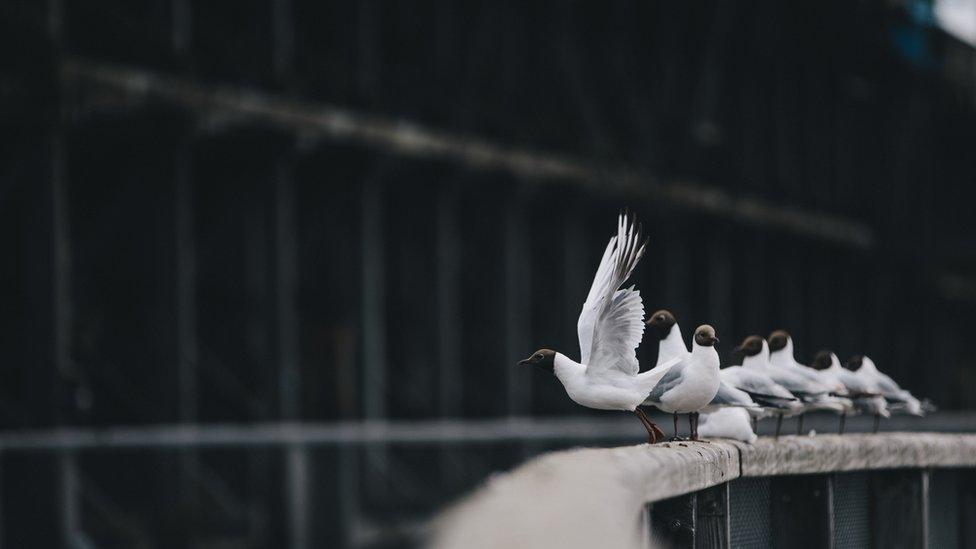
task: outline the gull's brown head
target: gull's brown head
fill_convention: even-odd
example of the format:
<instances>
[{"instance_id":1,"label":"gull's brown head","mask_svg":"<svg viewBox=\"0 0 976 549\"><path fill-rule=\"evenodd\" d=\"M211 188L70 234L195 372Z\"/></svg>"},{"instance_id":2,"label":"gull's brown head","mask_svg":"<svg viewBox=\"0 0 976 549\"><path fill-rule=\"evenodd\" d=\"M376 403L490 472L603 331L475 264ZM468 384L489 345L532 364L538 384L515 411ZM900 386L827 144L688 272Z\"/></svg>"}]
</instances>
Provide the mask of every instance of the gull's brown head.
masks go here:
<instances>
[{"instance_id":1,"label":"gull's brown head","mask_svg":"<svg viewBox=\"0 0 976 549\"><path fill-rule=\"evenodd\" d=\"M854 371L858 370L862 366L863 360L863 355L855 355L850 357L844 365L845 368L849 370Z\"/></svg>"},{"instance_id":2,"label":"gull's brown head","mask_svg":"<svg viewBox=\"0 0 976 549\"><path fill-rule=\"evenodd\" d=\"M709 325L701 325L696 330L694 336L694 340L697 345L705 347L711 347L720 340L716 337L716 333L713 327Z\"/></svg>"},{"instance_id":3,"label":"gull's brown head","mask_svg":"<svg viewBox=\"0 0 976 549\"><path fill-rule=\"evenodd\" d=\"M770 352L775 352L785 348L790 337L789 333L784 330L776 330L770 334L768 339Z\"/></svg>"},{"instance_id":4,"label":"gull's brown head","mask_svg":"<svg viewBox=\"0 0 976 549\"><path fill-rule=\"evenodd\" d=\"M751 335L746 337L740 345L733 349L733 352L740 353L744 356L749 357L758 355L762 351L763 345L763 338L757 335Z\"/></svg>"},{"instance_id":5,"label":"gull's brown head","mask_svg":"<svg viewBox=\"0 0 976 549\"><path fill-rule=\"evenodd\" d=\"M549 349L542 348L538 350L529 357L518 362L517 365L521 366L526 365L531 365L546 371L552 372L554 367L555 352Z\"/></svg>"},{"instance_id":6,"label":"gull's brown head","mask_svg":"<svg viewBox=\"0 0 976 549\"><path fill-rule=\"evenodd\" d=\"M818 370L824 370L830 368L832 364L832 355L831 351L827 350L820 350L815 356L812 365L812 367Z\"/></svg>"},{"instance_id":7,"label":"gull's brown head","mask_svg":"<svg viewBox=\"0 0 976 549\"><path fill-rule=\"evenodd\" d=\"M664 340L668 335L673 327L676 323L676 319L670 311L663 309L655 312L644 324L651 328L659 340Z\"/></svg>"}]
</instances>

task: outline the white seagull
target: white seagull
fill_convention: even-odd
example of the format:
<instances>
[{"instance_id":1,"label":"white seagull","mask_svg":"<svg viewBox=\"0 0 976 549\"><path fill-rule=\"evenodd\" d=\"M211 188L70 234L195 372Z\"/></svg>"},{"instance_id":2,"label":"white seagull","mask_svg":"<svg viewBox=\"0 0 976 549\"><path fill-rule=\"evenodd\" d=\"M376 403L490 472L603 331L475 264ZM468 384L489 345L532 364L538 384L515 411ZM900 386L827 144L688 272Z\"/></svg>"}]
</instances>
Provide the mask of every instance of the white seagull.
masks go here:
<instances>
[{"instance_id":1,"label":"white seagull","mask_svg":"<svg viewBox=\"0 0 976 549\"><path fill-rule=\"evenodd\" d=\"M828 394L822 395L813 400L804 399L807 403L807 408L800 413L797 424L797 435L802 431L805 412L816 410L829 410L841 415L846 415L854 410L854 406L850 399L846 398L846 387L834 378L823 374L819 371L802 364L795 360L793 344L791 337L785 330L776 330L770 334L768 341L770 352L770 364L774 369L778 368L791 371L821 385L826 389Z\"/></svg>"},{"instance_id":2,"label":"white seagull","mask_svg":"<svg viewBox=\"0 0 976 549\"><path fill-rule=\"evenodd\" d=\"M659 338L659 346L657 364L652 371L667 369L677 363L674 359L685 359L690 358L690 354L681 336L681 331L674 316L670 311L663 309L654 313L645 324L651 328L651 333ZM719 389L711 402L702 409L702 413L712 413L724 407L740 407L747 408L754 413L759 413L762 409L746 392L742 391L720 379ZM678 413L673 413L674 435L670 440L680 440L678 432Z\"/></svg>"},{"instance_id":3,"label":"white seagull","mask_svg":"<svg viewBox=\"0 0 976 549\"><path fill-rule=\"evenodd\" d=\"M765 339L758 336L750 336L736 349L744 353L742 364L743 369L764 374L788 391L794 396L800 399L802 406L787 410L779 410L776 431L776 437L780 433L783 416L787 417L815 409L832 408L840 412L842 407L831 402L829 398L829 387L817 381L812 380L788 368L776 368L771 366L769 346Z\"/></svg>"},{"instance_id":4,"label":"white seagull","mask_svg":"<svg viewBox=\"0 0 976 549\"><path fill-rule=\"evenodd\" d=\"M635 351L642 338L644 328L642 299L634 286L624 289L619 289L629 277L644 252L645 244L640 242L640 228L628 221L626 213L618 217L617 235L611 238L604 253L578 321L578 335L581 353L580 363L563 354L549 349L541 349L517 364L534 366L554 373L572 400L583 406L596 409L629 411L635 413L647 430L649 442L653 443L664 434L639 407L661 378L663 371L640 373Z\"/></svg>"},{"instance_id":5,"label":"white seagull","mask_svg":"<svg viewBox=\"0 0 976 549\"><path fill-rule=\"evenodd\" d=\"M877 369L872 359L866 356L857 355L849 359L845 367L850 370L854 371L856 375L870 383L873 383L877 390L886 400L890 411L905 414L917 416L924 416L926 412L933 408L929 402L921 402L908 391L903 389L891 378ZM876 415L874 431L877 431L879 421Z\"/></svg>"},{"instance_id":6,"label":"white seagull","mask_svg":"<svg viewBox=\"0 0 976 549\"><path fill-rule=\"evenodd\" d=\"M676 363L670 366L648 396L644 403L658 408L665 412L675 414L689 414L690 436L691 440L698 440L698 432L697 428L699 411L706 407L715 397L720 387L719 366L719 356L713 345L718 341L714 328L708 325L702 325L696 329L691 353L686 356L679 356ZM664 369L663 365L648 372Z\"/></svg>"},{"instance_id":7,"label":"white seagull","mask_svg":"<svg viewBox=\"0 0 976 549\"><path fill-rule=\"evenodd\" d=\"M874 416L876 426L880 417L890 417L886 401L877 388L876 384L865 379L842 367L836 354L826 350L822 350L815 356L812 366L822 373L831 377L844 384L847 390L848 397L852 399L856 411L870 414ZM847 414L842 414L840 418L839 433L843 434Z\"/></svg>"},{"instance_id":8,"label":"white seagull","mask_svg":"<svg viewBox=\"0 0 976 549\"><path fill-rule=\"evenodd\" d=\"M791 416L800 412L804 406L801 400L767 374L768 362L768 348L764 340L759 336L747 336L733 351L743 355L742 366L727 366L720 371L720 376L724 382L746 393L758 404L763 407L763 414L753 414L756 419L772 414L778 415L780 419L785 415Z\"/></svg>"},{"instance_id":9,"label":"white seagull","mask_svg":"<svg viewBox=\"0 0 976 549\"><path fill-rule=\"evenodd\" d=\"M672 364L675 357L687 355L688 350L680 329L674 316L670 311L663 309L657 311L647 320L646 324L659 341L659 350L655 368L667 364Z\"/></svg>"}]
</instances>

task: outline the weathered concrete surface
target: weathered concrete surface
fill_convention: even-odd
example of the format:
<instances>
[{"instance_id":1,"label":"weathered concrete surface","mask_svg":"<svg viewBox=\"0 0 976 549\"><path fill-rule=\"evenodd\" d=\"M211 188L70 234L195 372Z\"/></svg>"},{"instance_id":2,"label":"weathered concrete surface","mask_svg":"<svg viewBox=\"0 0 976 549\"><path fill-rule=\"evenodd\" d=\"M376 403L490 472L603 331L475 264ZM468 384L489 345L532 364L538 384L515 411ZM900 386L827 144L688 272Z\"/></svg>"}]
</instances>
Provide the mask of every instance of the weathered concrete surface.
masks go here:
<instances>
[{"instance_id":1,"label":"weathered concrete surface","mask_svg":"<svg viewBox=\"0 0 976 549\"><path fill-rule=\"evenodd\" d=\"M482 487L440 515L432 524L430 545L437 548L552 547L637 547L646 542L647 529L641 527L641 510L646 503L700 490L741 476L765 476L877 469L939 467L976 467L976 434L885 433L805 436L762 437L753 445L730 441L713 441L709 443L669 443L605 449L579 449L552 453L535 458L512 471L492 477Z\"/></svg>"},{"instance_id":2,"label":"weathered concrete surface","mask_svg":"<svg viewBox=\"0 0 976 549\"><path fill-rule=\"evenodd\" d=\"M430 546L439 548L538 547L639 547L646 534L640 527L642 504L719 484L739 475L738 450L725 442L703 443L688 442L603 449L577 449L545 455L527 462L510 473L495 476L473 494L446 512L435 521Z\"/></svg>"},{"instance_id":3,"label":"weathered concrete surface","mask_svg":"<svg viewBox=\"0 0 976 549\"><path fill-rule=\"evenodd\" d=\"M899 433L798 436L784 436L777 440L764 436L751 446L735 442L741 453L742 476L760 476L802 474L841 471L936 467L976 467L976 434Z\"/></svg>"}]
</instances>

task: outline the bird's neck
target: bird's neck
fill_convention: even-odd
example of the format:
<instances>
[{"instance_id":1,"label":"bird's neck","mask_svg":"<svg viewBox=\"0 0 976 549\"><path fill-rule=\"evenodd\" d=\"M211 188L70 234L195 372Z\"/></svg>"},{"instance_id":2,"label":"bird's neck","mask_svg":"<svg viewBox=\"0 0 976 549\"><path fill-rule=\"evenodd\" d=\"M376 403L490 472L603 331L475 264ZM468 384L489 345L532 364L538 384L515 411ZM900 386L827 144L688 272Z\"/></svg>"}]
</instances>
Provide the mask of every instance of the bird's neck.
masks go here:
<instances>
[{"instance_id":1,"label":"bird's neck","mask_svg":"<svg viewBox=\"0 0 976 549\"><path fill-rule=\"evenodd\" d=\"M679 326L676 323L665 338L659 341L659 351L656 365L660 365L665 362L677 356L685 355L688 351L683 340Z\"/></svg>"},{"instance_id":2,"label":"bird's neck","mask_svg":"<svg viewBox=\"0 0 976 549\"><path fill-rule=\"evenodd\" d=\"M720 363L720 358L714 346L701 346L695 343L692 349L692 356L698 360L693 361L706 367L710 370L714 369L716 373L718 372Z\"/></svg>"},{"instance_id":3,"label":"bird's neck","mask_svg":"<svg viewBox=\"0 0 976 549\"><path fill-rule=\"evenodd\" d=\"M557 378L565 385L581 375L585 372L585 366L569 358L561 353L556 352L554 357L553 370Z\"/></svg>"},{"instance_id":4,"label":"bird's neck","mask_svg":"<svg viewBox=\"0 0 976 549\"><path fill-rule=\"evenodd\" d=\"M776 366L784 365L785 366L791 364L793 361L793 356L788 344L788 346L770 354L769 361L771 365Z\"/></svg>"},{"instance_id":5,"label":"bird's neck","mask_svg":"<svg viewBox=\"0 0 976 549\"><path fill-rule=\"evenodd\" d=\"M763 352L758 354L744 357L742 362L742 366L746 368L760 368L764 367L768 364L768 360L763 356Z\"/></svg>"},{"instance_id":6,"label":"bird's neck","mask_svg":"<svg viewBox=\"0 0 976 549\"><path fill-rule=\"evenodd\" d=\"M865 357L862 361L862 363L858 371L862 371L870 373L874 373L878 371L873 361Z\"/></svg>"}]
</instances>

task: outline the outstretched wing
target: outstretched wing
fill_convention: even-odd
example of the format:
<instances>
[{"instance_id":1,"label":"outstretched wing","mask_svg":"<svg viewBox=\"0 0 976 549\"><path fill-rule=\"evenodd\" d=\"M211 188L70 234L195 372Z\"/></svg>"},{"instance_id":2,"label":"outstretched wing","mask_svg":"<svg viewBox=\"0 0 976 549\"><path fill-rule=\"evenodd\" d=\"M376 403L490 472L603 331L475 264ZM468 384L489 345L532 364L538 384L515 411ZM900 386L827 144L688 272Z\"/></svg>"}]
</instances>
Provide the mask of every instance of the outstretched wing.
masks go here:
<instances>
[{"instance_id":1,"label":"outstretched wing","mask_svg":"<svg viewBox=\"0 0 976 549\"><path fill-rule=\"evenodd\" d=\"M629 277L644 252L645 246L640 240L640 230L623 214L618 217L618 233L609 241L578 321L578 333L581 351L581 362L587 366L589 372L599 372L614 368L635 376L639 369L635 351L642 338L644 327L643 319L644 313L641 297L634 287L618 290Z\"/></svg>"}]
</instances>

